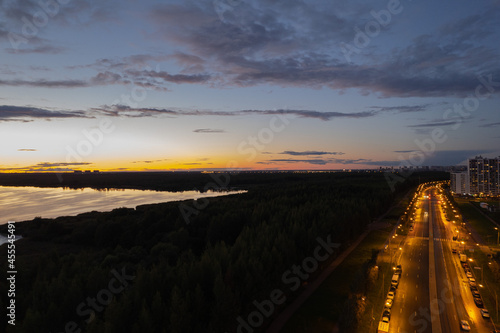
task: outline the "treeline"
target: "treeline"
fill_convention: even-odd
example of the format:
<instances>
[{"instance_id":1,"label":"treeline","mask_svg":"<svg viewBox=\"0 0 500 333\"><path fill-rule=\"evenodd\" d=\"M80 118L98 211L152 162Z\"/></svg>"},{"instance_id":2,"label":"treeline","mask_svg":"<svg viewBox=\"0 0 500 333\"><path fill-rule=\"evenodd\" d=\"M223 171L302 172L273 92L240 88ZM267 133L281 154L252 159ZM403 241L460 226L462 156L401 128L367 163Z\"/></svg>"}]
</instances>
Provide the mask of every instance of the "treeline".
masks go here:
<instances>
[{"instance_id":1,"label":"treeline","mask_svg":"<svg viewBox=\"0 0 500 333\"><path fill-rule=\"evenodd\" d=\"M108 213L95 212L50 220L40 219L17 224L15 230L26 238L17 241L16 328L7 327L7 332L94 332L236 332L239 316L245 320L256 308L252 302L266 300L275 288L284 290L286 299L292 299L295 293L283 284L283 273L312 255L320 237L345 247L361 233L369 222L388 209L396 196L416 186L418 175L398 184L397 192L390 191L383 174L333 174L301 175L299 180L283 181L279 176L274 184L270 179L261 180L269 184L251 188L248 193L226 197L212 198L186 220L180 212L178 203L140 206L136 209L118 209ZM0 307L6 309L8 284L3 279L0 283ZM261 324L255 326L255 332L262 331L275 312ZM442 175L429 173L425 179L442 179ZM188 200L185 205L195 207L194 202ZM2 271L7 271L6 263L2 262Z\"/></svg>"},{"instance_id":2,"label":"treeline","mask_svg":"<svg viewBox=\"0 0 500 333\"><path fill-rule=\"evenodd\" d=\"M200 191L205 191L209 189L240 188L247 188L259 185L298 182L304 180L321 179L326 175L322 173L311 173L287 171L277 172L256 171L222 172L207 173L206 172L118 172L82 173L0 173L0 185L5 186L65 187L70 188L79 188L88 187L96 189L126 188L131 189L142 189L166 191L182 191L196 189Z\"/></svg>"}]
</instances>

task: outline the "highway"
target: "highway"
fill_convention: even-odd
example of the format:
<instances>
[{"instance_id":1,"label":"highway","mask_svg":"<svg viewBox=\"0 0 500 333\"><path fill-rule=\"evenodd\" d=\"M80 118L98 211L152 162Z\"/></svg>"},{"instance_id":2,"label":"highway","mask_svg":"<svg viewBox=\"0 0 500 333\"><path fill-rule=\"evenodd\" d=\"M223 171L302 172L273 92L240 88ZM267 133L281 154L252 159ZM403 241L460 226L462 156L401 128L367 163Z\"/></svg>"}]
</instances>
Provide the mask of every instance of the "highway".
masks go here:
<instances>
[{"instance_id":1,"label":"highway","mask_svg":"<svg viewBox=\"0 0 500 333\"><path fill-rule=\"evenodd\" d=\"M429 222L422 208L418 208L415 217L414 229L408 236L405 243L402 247L402 254L399 262L403 269L395 300L392 309L390 327L389 332L399 333L404 332L417 332L422 333L432 332L432 326L430 321L429 275Z\"/></svg>"},{"instance_id":2,"label":"highway","mask_svg":"<svg viewBox=\"0 0 500 333\"><path fill-rule=\"evenodd\" d=\"M398 262L402 267L403 271L391 311L389 333L460 332L460 320L467 320L470 325L470 332L487 333L492 331L493 327L490 321L482 318L479 308L475 305L469 285L469 281L460 263L458 254L452 254L453 247L457 250L474 246L468 236L464 236L464 243L451 240L457 228L463 236L465 232L450 221L446 221L442 207L444 203L439 194L438 187L432 187L423 191L421 198L416 207L414 218L414 230L409 233L401 248L401 255Z\"/></svg>"}]
</instances>

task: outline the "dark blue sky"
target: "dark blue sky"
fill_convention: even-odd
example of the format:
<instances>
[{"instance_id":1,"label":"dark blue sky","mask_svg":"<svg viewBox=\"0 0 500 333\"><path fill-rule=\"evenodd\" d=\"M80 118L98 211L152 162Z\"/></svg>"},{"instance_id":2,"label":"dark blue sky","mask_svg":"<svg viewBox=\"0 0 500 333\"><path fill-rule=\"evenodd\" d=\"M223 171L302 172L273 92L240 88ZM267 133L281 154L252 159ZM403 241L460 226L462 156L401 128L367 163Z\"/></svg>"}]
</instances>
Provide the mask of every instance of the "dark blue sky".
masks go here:
<instances>
[{"instance_id":1,"label":"dark blue sky","mask_svg":"<svg viewBox=\"0 0 500 333\"><path fill-rule=\"evenodd\" d=\"M297 0L265 1L224 0L206 1L107 1L82 0L12 1L2 0L0 18L0 140L0 171L49 170L70 170L76 168L98 168L108 170L135 170L237 168L304 169L375 168L379 166L455 164L477 154L496 156L500 155L500 71L498 35L500 31L500 1L301 1Z\"/></svg>"}]
</instances>

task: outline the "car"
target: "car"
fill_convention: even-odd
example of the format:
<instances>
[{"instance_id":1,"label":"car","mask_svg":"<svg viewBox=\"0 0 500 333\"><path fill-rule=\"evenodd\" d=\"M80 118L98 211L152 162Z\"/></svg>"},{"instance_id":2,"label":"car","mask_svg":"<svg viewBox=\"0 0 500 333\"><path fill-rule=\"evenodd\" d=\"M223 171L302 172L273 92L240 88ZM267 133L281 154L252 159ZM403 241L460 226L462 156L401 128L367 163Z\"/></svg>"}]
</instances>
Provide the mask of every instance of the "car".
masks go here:
<instances>
[{"instance_id":1,"label":"car","mask_svg":"<svg viewBox=\"0 0 500 333\"><path fill-rule=\"evenodd\" d=\"M391 286L389 290L391 292L392 292L396 293L396 289L397 290L395 286Z\"/></svg>"},{"instance_id":2,"label":"car","mask_svg":"<svg viewBox=\"0 0 500 333\"><path fill-rule=\"evenodd\" d=\"M472 293L473 297L477 297L480 298L480 294L477 290L473 290Z\"/></svg>"},{"instance_id":3,"label":"car","mask_svg":"<svg viewBox=\"0 0 500 333\"><path fill-rule=\"evenodd\" d=\"M469 277L469 282L474 282L475 283L476 282L475 278L471 277L470 279Z\"/></svg>"},{"instance_id":4,"label":"car","mask_svg":"<svg viewBox=\"0 0 500 333\"><path fill-rule=\"evenodd\" d=\"M467 270L466 275L469 279L472 279L473 277L472 273L469 271L468 272Z\"/></svg>"},{"instance_id":5,"label":"car","mask_svg":"<svg viewBox=\"0 0 500 333\"><path fill-rule=\"evenodd\" d=\"M470 331L470 327L468 322L465 320L461 320L460 323L461 329L465 331Z\"/></svg>"},{"instance_id":6,"label":"car","mask_svg":"<svg viewBox=\"0 0 500 333\"><path fill-rule=\"evenodd\" d=\"M452 253L455 254L457 253L457 249L453 248L455 249L452 249Z\"/></svg>"},{"instance_id":7,"label":"car","mask_svg":"<svg viewBox=\"0 0 500 333\"><path fill-rule=\"evenodd\" d=\"M488 310L483 308L484 309L480 309L481 314L483 318L490 318L490 314L489 314Z\"/></svg>"},{"instance_id":8,"label":"car","mask_svg":"<svg viewBox=\"0 0 500 333\"><path fill-rule=\"evenodd\" d=\"M475 287L478 285L473 281L469 281L470 288L471 287Z\"/></svg>"},{"instance_id":9,"label":"car","mask_svg":"<svg viewBox=\"0 0 500 333\"><path fill-rule=\"evenodd\" d=\"M477 291L477 289L478 291L477 286L470 286L470 289L473 293L473 291Z\"/></svg>"},{"instance_id":10,"label":"car","mask_svg":"<svg viewBox=\"0 0 500 333\"><path fill-rule=\"evenodd\" d=\"M394 300L395 294L394 292L390 291L389 292L387 296L388 299Z\"/></svg>"},{"instance_id":11,"label":"car","mask_svg":"<svg viewBox=\"0 0 500 333\"><path fill-rule=\"evenodd\" d=\"M393 300L391 299L387 299L385 305L386 308L391 309L393 304Z\"/></svg>"},{"instance_id":12,"label":"car","mask_svg":"<svg viewBox=\"0 0 500 333\"><path fill-rule=\"evenodd\" d=\"M484 307L483 300L482 302L481 298L477 297L474 297L474 301L477 307L479 308L483 308Z\"/></svg>"}]
</instances>

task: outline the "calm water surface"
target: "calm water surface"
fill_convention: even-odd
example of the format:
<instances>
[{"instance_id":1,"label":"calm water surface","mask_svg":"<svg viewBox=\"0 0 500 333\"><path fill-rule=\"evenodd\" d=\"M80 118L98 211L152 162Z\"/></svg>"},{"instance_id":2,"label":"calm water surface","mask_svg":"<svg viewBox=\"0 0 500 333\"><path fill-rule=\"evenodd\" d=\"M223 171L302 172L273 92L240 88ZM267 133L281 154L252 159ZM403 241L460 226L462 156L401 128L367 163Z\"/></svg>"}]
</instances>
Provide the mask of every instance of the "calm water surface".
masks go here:
<instances>
[{"instance_id":1,"label":"calm water surface","mask_svg":"<svg viewBox=\"0 0 500 333\"><path fill-rule=\"evenodd\" d=\"M205 197L212 197L247 192L245 191L217 192L209 192L201 193L196 191L170 192L151 191L126 189L96 190L88 188L73 190L75 189L0 186L0 224L4 224L10 221L19 221L30 220L36 217L49 218L72 215L93 211L110 211L114 209L123 207L134 208L139 205L200 198Z\"/></svg>"}]
</instances>

